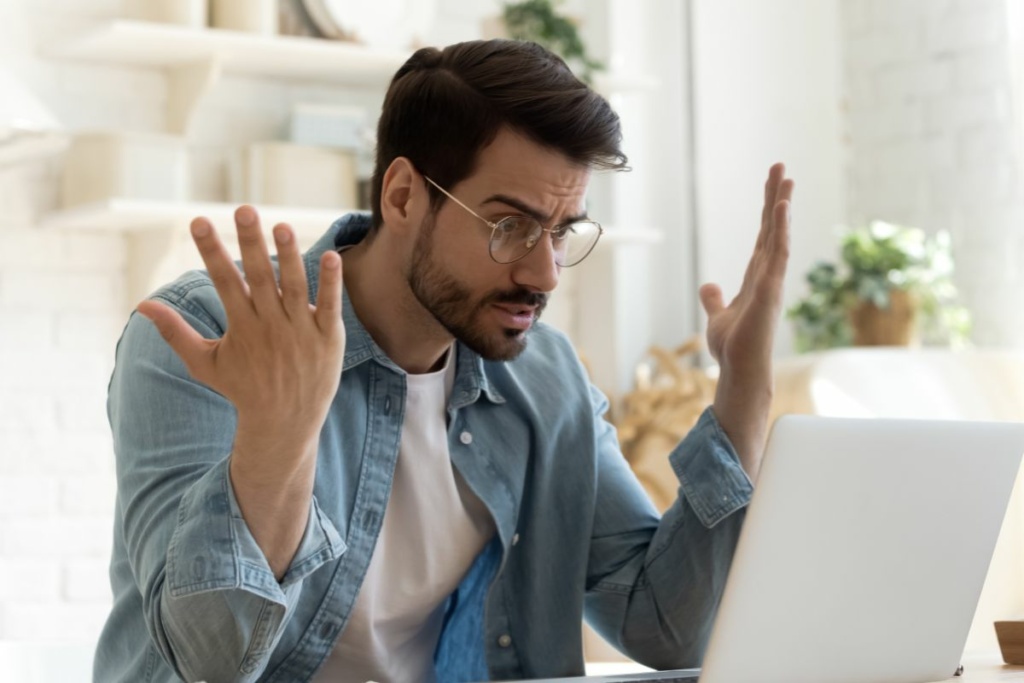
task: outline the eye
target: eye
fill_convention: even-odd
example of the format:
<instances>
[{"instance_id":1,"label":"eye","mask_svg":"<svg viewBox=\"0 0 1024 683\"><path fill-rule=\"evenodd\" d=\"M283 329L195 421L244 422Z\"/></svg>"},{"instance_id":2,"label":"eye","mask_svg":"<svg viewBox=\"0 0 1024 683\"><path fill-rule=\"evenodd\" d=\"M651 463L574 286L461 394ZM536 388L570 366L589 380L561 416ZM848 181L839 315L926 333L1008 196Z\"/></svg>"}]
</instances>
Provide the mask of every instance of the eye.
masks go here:
<instances>
[{"instance_id":1,"label":"eye","mask_svg":"<svg viewBox=\"0 0 1024 683\"><path fill-rule=\"evenodd\" d=\"M575 222L570 224L556 226L550 233L554 241L562 241L575 234L577 231Z\"/></svg>"},{"instance_id":2,"label":"eye","mask_svg":"<svg viewBox=\"0 0 1024 683\"><path fill-rule=\"evenodd\" d=\"M501 233L506 236L523 236L531 234L535 228L537 224L535 220L529 217L523 216L508 216L498 221L497 226Z\"/></svg>"}]
</instances>

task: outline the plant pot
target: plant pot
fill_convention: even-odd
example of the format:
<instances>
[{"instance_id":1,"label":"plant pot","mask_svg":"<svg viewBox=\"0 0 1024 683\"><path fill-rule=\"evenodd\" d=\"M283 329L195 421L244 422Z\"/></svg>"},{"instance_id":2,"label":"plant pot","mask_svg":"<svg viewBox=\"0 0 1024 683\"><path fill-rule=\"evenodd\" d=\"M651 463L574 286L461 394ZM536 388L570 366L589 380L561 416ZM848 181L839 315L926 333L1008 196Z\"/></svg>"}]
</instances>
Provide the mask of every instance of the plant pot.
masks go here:
<instances>
[{"instance_id":1,"label":"plant pot","mask_svg":"<svg viewBox=\"0 0 1024 683\"><path fill-rule=\"evenodd\" d=\"M1017 620L995 621L994 625L1003 660L1008 664L1015 665L1024 664L1024 620L1018 619Z\"/></svg>"},{"instance_id":2,"label":"plant pot","mask_svg":"<svg viewBox=\"0 0 1024 683\"><path fill-rule=\"evenodd\" d=\"M917 303L907 291L893 289L890 293L890 306L884 310L869 302L862 302L849 311L849 320L853 330L854 346L909 346L916 343Z\"/></svg>"}]
</instances>

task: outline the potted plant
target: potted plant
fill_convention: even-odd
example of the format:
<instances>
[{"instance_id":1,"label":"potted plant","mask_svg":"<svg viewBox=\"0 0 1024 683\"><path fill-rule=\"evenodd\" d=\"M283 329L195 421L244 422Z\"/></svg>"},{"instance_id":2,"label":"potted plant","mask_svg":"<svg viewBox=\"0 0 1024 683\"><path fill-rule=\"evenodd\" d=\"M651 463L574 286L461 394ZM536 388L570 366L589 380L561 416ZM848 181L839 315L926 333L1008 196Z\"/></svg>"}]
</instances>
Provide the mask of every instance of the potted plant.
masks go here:
<instances>
[{"instance_id":1,"label":"potted plant","mask_svg":"<svg viewBox=\"0 0 1024 683\"><path fill-rule=\"evenodd\" d=\"M840 245L841 263L819 262L806 275L810 292L786 312L794 324L797 349L801 352L850 345L909 345L919 343L934 345L960 345L967 341L970 330L970 314L958 301L958 293L952 278L954 270L950 235L943 231L929 238L922 230L876 221L865 227L849 231L842 236Z\"/></svg>"},{"instance_id":2,"label":"potted plant","mask_svg":"<svg viewBox=\"0 0 1024 683\"><path fill-rule=\"evenodd\" d=\"M505 2L502 7L501 19L484 21L484 35L490 37L501 37L536 42L562 57L584 82L591 84L594 74L604 70L604 65L590 56L580 35L576 21L558 12L556 7L562 0L522 0L518 2Z\"/></svg>"}]
</instances>

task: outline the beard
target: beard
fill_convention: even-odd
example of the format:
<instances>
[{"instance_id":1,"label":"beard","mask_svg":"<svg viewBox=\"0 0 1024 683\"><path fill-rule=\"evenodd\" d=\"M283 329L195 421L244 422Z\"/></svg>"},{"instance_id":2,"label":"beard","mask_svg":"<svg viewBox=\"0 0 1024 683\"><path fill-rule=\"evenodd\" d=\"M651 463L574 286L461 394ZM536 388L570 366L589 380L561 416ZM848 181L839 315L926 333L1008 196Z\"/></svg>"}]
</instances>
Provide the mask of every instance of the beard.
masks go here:
<instances>
[{"instance_id":1,"label":"beard","mask_svg":"<svg viewBox=\"0 0 1024 683\"><path fill-rule=\"evenodd\" d=\"M408 274L408 282L411 290L419 302L452 336L485 359L491 361L509 361L519 356L527 346L526 331L511 328L489 329L481 319L492 305L501 304L535 306L534 323L538 320L547 302L547 294L534 292L521 287L509 290L495 290L475 299L472 291L442 267L434 257L432 236L435 225L433 216L429 216L421 227L414 248L412 261Z\"/></svg>"}]
</instances>

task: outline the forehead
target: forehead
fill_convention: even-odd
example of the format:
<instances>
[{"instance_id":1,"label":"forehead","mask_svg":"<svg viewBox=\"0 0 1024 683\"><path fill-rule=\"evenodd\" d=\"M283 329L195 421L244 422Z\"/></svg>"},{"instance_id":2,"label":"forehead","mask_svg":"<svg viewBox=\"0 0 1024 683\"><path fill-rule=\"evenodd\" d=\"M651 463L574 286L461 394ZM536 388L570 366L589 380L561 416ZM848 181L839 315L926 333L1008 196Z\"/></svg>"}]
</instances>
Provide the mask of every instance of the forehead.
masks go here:
<instances>
[{"instance_id":1,"label":"forehead","mask_svg":"<svg viewBox=\"0 0 1024 683\"><path fill-rule=\"evenodd\" d=\"M553 210L557 208L573 211L582 209L591 174L590 169L571 160L561 153L538 144L516 133L504 128L490 144L480 151L474 173L458 186L466 191L476 194L502 193L538 205L538 208Z\"/></svg>"}]
</instances>

